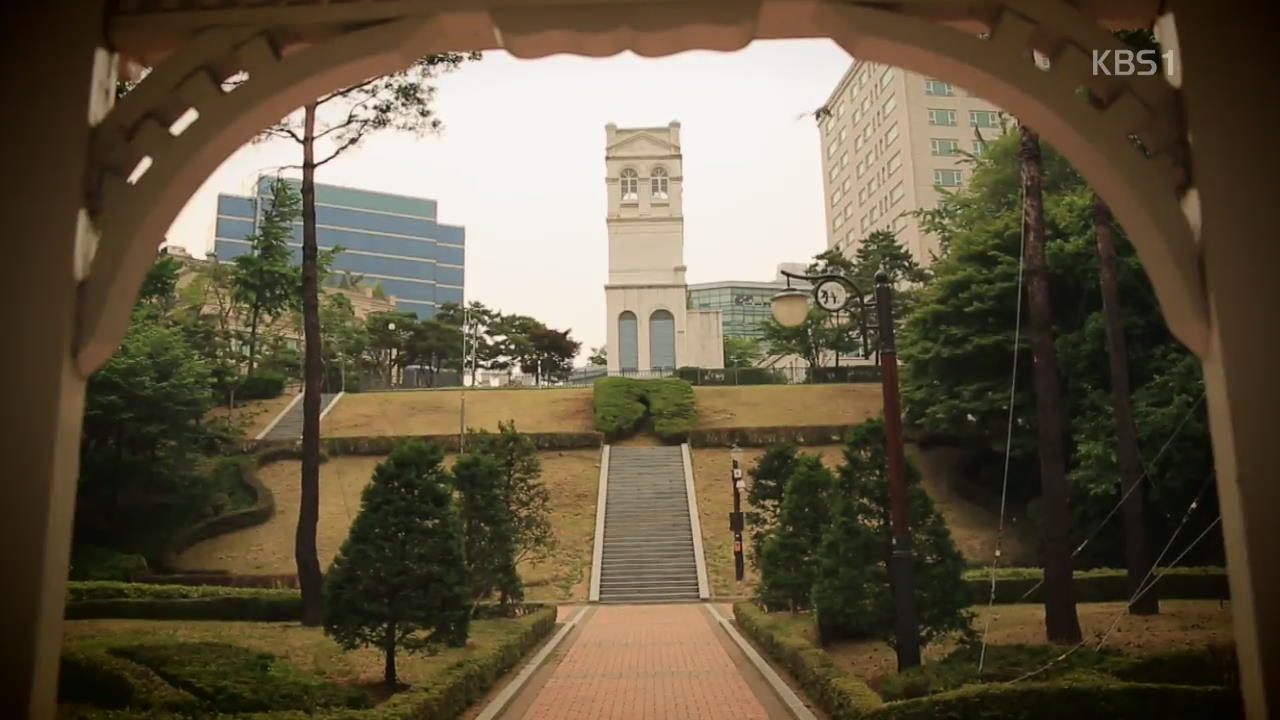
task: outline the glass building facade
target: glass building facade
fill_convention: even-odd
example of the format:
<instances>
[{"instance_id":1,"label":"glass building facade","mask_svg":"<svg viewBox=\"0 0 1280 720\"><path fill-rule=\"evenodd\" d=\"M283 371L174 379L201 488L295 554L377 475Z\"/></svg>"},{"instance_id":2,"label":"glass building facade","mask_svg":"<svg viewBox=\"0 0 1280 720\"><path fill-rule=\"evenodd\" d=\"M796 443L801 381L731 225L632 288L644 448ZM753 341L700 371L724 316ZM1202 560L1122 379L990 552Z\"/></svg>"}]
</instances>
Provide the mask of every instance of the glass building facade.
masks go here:
<instances>
[{"instance_id":1,"label":"glass building facade","mask_svg":"<svg viewBox=\"0 0 1280 720\"><path fill-rule=\"evenodd\" d=\"M724 337L739 337L760 338L762 334L761 323L771 317L771 297L786 287L785 283L743 282L724 282L690 285L688 291L688 308L698 310L720 310L722 318L722 332Z\"/></svg>"},{"instance_id":2,"label":"glass building facade","mask_svg":"<svg viewBox=\"0 0 1280 720\"><path fill-rule=\"evenodd\" d=\"M438 223L435 200L327 185L316 184L317 240L321 251L341 246L342 250L333 261L333 271L363 277L363 286L380 286L387 295L394 298L397 308L424 318L432 317L442 304L463 302L465 243L465 228ZM246 238L255 231L275 177L259 177L254 197L226 194L218 195L214 250L219 261L226 262L251 251ZM300 262L302 227L300 218L295 224L293 242L295 262ZM298 189L299 181L286 180Z\"/></svg>"}]
</instances>

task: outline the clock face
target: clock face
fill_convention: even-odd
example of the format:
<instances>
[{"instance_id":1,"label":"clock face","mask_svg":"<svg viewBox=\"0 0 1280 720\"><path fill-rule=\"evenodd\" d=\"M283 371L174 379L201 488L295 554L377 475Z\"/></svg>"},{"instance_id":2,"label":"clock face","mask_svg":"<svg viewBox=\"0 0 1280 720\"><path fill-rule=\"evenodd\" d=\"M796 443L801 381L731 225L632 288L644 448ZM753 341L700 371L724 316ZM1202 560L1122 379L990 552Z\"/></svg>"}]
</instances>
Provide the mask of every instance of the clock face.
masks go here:
<instances>
[{"instance_id":1,"label":"clock face","mask_svg":"<svg viewBox=\"0 0 1280 720\"><path fill-rule=\"evenodd\" d=\"M845 309L850 299L850 293L847 287L839 281L833 279L820 282L814 290L814 297L819 307L829 312L836 312Z\"/></svg>"}]
</instances>

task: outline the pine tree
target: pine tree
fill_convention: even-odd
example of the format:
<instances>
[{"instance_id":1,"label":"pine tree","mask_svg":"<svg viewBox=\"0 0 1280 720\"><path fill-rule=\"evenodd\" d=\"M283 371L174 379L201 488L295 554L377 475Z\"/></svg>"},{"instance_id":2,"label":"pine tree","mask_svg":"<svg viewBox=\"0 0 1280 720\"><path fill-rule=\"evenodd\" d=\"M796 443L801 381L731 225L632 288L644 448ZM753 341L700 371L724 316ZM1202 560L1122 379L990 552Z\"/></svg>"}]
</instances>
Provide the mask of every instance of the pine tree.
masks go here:
<instances>
[{"instance_id":1,"label":"pine tree","mask_svg":"<svg viewBox=\"0 0 1280 720\"><path fill-rule=\"evenodd\" d=\"M883 420L872 420L855 427L847 436L843 462L830 502L834 516L824 530L818 559L819 575L813 593L822 641L855 638L877 638L894 642L894 606L888 568L891 556L890 507ZM914 587L921 644L926 645L948 634L968 630L971 618L966 608L973 602L963 577L965 562L953 541L944 520L919 483L919 473L908 464L908 512L913 535Z\"/></svg>"},{"instance_id":2,"label":"pine tree","mask_svg":"<svg viewBox=\"0 0 1280 720\"><path fill-rule=\"evenodd\" d=\"M523 587L516 570L515 545L512 529L512 513L503 489L502 467L494 456L483 453L467 453L458 457L453 470L457 489L460 495L460 508L472 602L478 603L498 591L504 601L523 599Z\"/></svg>"},{"instance_id":3,"label":"pine tree","mask_svg":"<svg viewBox=\"0 0 1280 720\"><path fill-rule=\"evenodd\" d=\"M769 447L747 472L752 480L747 489L747 504L752 509L746 512L745 519L750 532L752 549L751 560L756 567L760 568L764 545L776 526L787 483L794 469L798 456L797 446L791 443L779 443Z\"/></svg>"},{"instance_id":4,"label":"pine tree","mask_svg":"<svg viewBox=\"0 0 1280 720\"><path fill-rule=\"evenodd\" d=\"M810 596L817 576L816 557L823 530L829 520L828 493L835 480L817 456L802 456L797 462L787 484L776 531L764 544L761 566L762 579L759 590L760 601L767 608L773 610L787 609L793 612L810 607Z\"/></svg>"},{"instance_id":5,"label":"pine tree","mask_svg":"<svg viewBox=\"0 0 1280 720\"><path fill-rule=\"evenodd\" d=\"M270 196L266 201L263 216L255 232L245 239L251 246L251 252L235 257L232 278L232 297L242 308L248 331L247 346L248 374L253 374L256 365L260 329L288 311L301 308L301 273L293 264L293 255L289 243L293 238L293 224L300 216L301 199L292 187L279 177L270 186Z\"/></svg>"},{"instance_id":6,"label":"pine tree","mask_svg":"<svg viewBox=\"0 0 1280 720\"><path fill-rule=\"evenodd\" d=\"M418 441L399 445L375 470L371 481L362 494L361 509L331 567L325 584L324 631L345 649L369 646L380 648L385 655L384 680L389 687L397 685L396 650L433 650L437 645L463 646L467 639L470 609L462 526L454 506L448 471L442 466L443 454L439 447Z\"/></svg>"},{"instance_id":7,"label":"pine tree","mask_svg":"<svg viewBox=\"0 0 1280 720\"><path fill-rule=\"evenodd\" d=\"M491 455L497 462L501 471L501 490L511 512L511 527L516 561L542 559L554 546L554 537L550 522L550 494L541 479L541 466L532 440L517 430L514 421L499 422L499 433L481 432L471 436L467 441L473 452Z\"/></svg>"}]
</instances>

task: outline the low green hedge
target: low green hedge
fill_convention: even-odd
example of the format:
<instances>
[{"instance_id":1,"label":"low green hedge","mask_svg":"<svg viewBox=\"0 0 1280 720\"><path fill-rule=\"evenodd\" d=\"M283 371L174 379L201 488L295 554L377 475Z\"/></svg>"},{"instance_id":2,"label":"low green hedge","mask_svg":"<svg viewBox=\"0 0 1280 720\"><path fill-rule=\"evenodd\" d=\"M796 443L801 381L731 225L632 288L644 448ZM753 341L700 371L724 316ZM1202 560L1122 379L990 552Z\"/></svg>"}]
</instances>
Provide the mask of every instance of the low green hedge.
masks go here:
<instances>
[{"instance_id":1,"label":"low green hedge","mask_svg":"<svg viewBox=\"0 0 1280 720\"><path fill-rule=\"evenodd\" d=\"M1178 599L1229 600L1229 589L1226 571L1222 568L1175 568L1168 570L1157 570L1159 581L1152 590L1159 598ZM1126 571L1122 569L1092 569L1074 573L1073 591L1076 602L1106 602L1125 601L1131 596ZM995 602L1000 603L1038 603L1043 601L1043 586L1036 587L1043 575L1039 568L1005 568L997 570ZM991 595L990 570L975 569L966 573L965 578L978 601L984 604Z\"/></svg>"},{"instance_id":2,"label":"low green hedge","mask_svg":"<svg viewBox=\"0 0 1280 720\"><path fill-rule=\"evenodd\" d=\"M736 444L742 447L766 447L780 443L793 443L799 445L816 445L841 444L847 431L852 426L838 425L824 425L822 426L782 426L748 427L698 428L688 433L688 441L692 447L730 447Z\"/></svg>"},{"instance_id":3,"label":"low green hedge","mask_svg":"<svg viewBox=\"0 0 1280 720\"><path fill-rule=\"evenodd\" d=\"M1116 652L1086 653L1054 672L1062 675L1052 682L993 682L967 685L912 699L887 702L864 682L839 668L825 651L791 628L787 628L751 603L744 602L734 605L735 621L745 634L788 670L805 691L834 720L969 720L983 718L1007 720L1078 720L1082 718L1133 719L1156 717L1166 720L1241 717L1242 703L1231 676L1232 655L1219 651L1180 651L1133 659ZM954 665L948 669L946 660L910 671L918 678L898 676L884 680L882 688L897 695L920 693L967 682L961 671L976 673L976 662L962 655L977 649L958 651ZM1057 657L1062 649L1049 646L988 647L993 663L983 675L1005 681L1021 675L1027 666L1038 667L1045 657ZM1163 684L1121 680L1158 680ZM1226 685L1206 684L1221 681Z\"/></svg>"},{"instance_id":4,"label":"low green hedge","mask_svg":"<svg viewBox=\"0 0 1280 720\"><path fill-rule=\"evenodd\" d=\"M195 697L170 685L148 668L111 655L101 649L84 649L68 648L62 652L59 673L58 698L60 703L88 703L93 705L95 710L129 708L194 712L200 705Z\"/></svg>"},{"instance_id":5,"label":"low green hedge","mask_svg":"<svg viewBox=\"0 0 1280 720\"><path fill-rule=\"evenodd\" d=\"M1221 687L1194 687L1178 685L1108 682L1090 678L1068 679L1056 682L1029 682L976 685L932 696L886 704L877 710L861 716L833 715L833 720L845 717L860 717L869 720L972 720L980 718L1007 720L1078 720L1096 718L1110 720L1204 720L1208 718L1243 718L1243 706L1237 690Z\"/></svg>"},{"instance_id":6,"label":"low green hedge","mask_svg":"<svg viewBox=\"0 0 1280 720\"><path fill-rule=\"evenodd\" d=\"M103 581L107 580L122 581L130 580L135 576L148 572L148 565L143 555L124 553L112 549L90 546L79 546L74 548L70 563L69 576L71 580L84 581Z\"/></svg>"},{"instance_id":7,"label":"low green hedge","mask_svg":"<svg viewBox=\"0 0 1280 720\"><path fill-rule=\"evenodd\" d=\"M787 377L782 373L774 369L757 367L712 369L693 367L683 367L676 370L676 377L697 386L729 386L782 384L787 382Z\"/></svg>"},{"instance_id":8,"label":"low green hedge","mask_svg":"<svg viewBox=\"0 0 1280 720\"><path fill-rule=\"evenodd\" d=\"M685 441L697 423L692 386L687 381L671 378L644 380L619 377L599 379L593 386L593 416L596 429L610 442L629 436L641 428L647 418L650 422L654 432L663 441L672 443Z\"/></svg>"},{"instance_id":9,"label":"low green hedge","mask_svg":"<svg viewBox=\"0 0 1280 720\"><path fill-rule=\"evenodd\" d=\"M457 452L459 448L459 435L455 433L444 435L328 437L322 439L322 457L343 455L372 456L388 455L397 445L412 441L424 441L438 445L446 452ZM530 438L537 450L558 450L599 448L604 442L603 434L595 432L579 432L575 433L521 433ZM294 441L251 441L243 444L243 450L258 453L259 458L270 457L271 461L300 459L301 455Z\"/></svg>"},{"instance_id":10,"label":"low green hedge","mask_svg":"<svg viewBox=\"0 0 1280 720\"><path fill-rule=\"evenodd\" d=\"M227 596L184 599L158 599L128 598L81 601L67 604L64 617L69 620L115 618L163 620L205 620L275 622L296 621L302 619L302 604L300 596L272 598Z\"/></svg>"},{"instance_id":11,"label":"low green hedge","mask_svg":"<svg viewBox=\"0 0 1280 720\"><path fill-rule=\"evenodd\" d=\"M283 393L286 381L285 375L270 371L260 371L254 374L243 378L236 392L236 397L241 400L268 399L277 397Z\"/></svg>"},{"instance_id":12,"label":"low green hedge","mask_svg":"<svg viewBox=\"0 0 1280 720\"><path fill-rule=\"evenodd\" d=\"M273 493L257 478L256 469L261 463L257 458L245 456L220 458L213 472L218 473L235 473L252 499L252 505L218 515L198 523L176 537L164 551L160 559L163 569L172 569L175 565L174 558L180 553L200 541L231 532L264 523L274 515L275 507Z\"/></svg>"},{"instance_id":13,"label":"low green hedge","mask_svg":"<svg viewBox=\"0 0 1280 720\"><path fill-rule=\"evenodd\" d=\"M789 671L807 694L835 720L860 717L882 705L882 700L866 683L838 668L826 652L814 646L808 639L786 631L765 612L751 602L741 602L734 605L735 622L744 633Z\"/></svg>"},{"instance_id":14,"label":"low green hedge","mask_svg":"<svg viewBox=\"0 0 1280 720\"><path fill-rule=\"evenodd\" d=\"M106 581L68 582L68 603L97 600L136 599L167 600L174 599L198 599L222 597L263 598L271 599L294 598L299 596L298 590L248 587L231 587L212 585L192 585L137 583Z\"/></svg>"}]
</instances>

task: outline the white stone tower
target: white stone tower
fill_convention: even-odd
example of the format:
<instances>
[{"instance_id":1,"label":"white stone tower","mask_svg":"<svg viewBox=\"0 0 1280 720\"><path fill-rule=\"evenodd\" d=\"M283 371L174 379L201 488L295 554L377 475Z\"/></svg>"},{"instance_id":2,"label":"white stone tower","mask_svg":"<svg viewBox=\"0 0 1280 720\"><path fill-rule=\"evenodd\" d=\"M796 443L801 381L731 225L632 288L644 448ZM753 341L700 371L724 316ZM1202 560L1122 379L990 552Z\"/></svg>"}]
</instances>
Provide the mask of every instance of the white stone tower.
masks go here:
<instances>
[{"instance_id":1,"label":"white stone tower","mask_svg":"<svg viewBox=\"0 0 1280 720\"><path fill-rule=\"evenodd\" d=\"M619 128L612 124L606 125L607 219L609 250L609 275L606 287L608 368L610 372L665 370L684 366L723 367L723 348L719 312L687 311L687 291L683 259L682 164L679 122L673 122L663 128Z\"/></svg>"}]
</instances>

